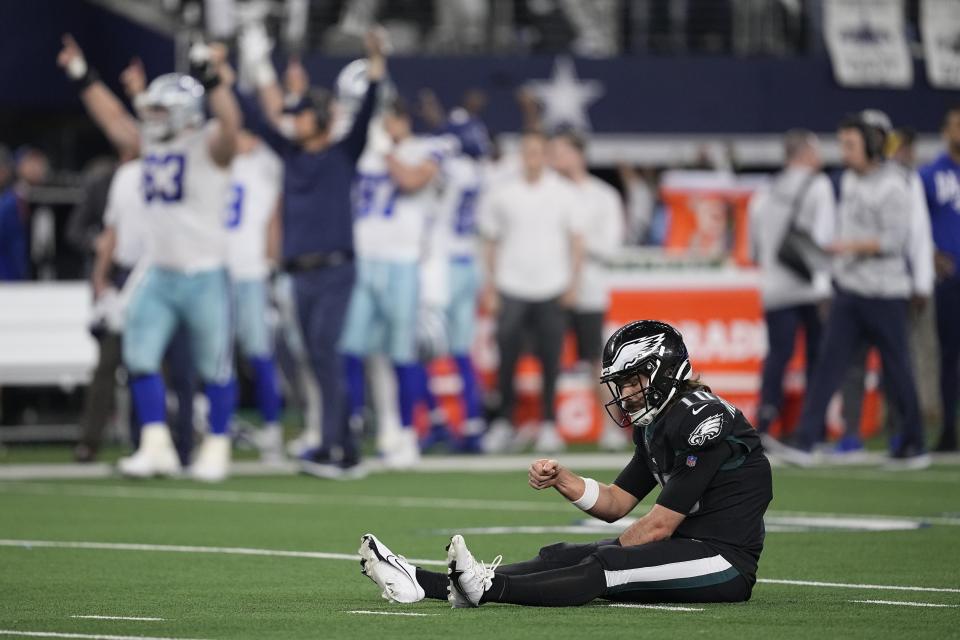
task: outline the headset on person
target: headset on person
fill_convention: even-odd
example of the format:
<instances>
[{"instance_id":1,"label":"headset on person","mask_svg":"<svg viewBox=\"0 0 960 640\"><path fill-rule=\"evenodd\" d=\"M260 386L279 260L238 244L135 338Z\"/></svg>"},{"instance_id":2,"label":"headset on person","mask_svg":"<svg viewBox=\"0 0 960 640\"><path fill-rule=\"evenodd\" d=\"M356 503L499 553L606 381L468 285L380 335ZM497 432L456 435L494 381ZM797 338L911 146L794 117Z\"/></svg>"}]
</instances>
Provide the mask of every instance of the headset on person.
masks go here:
<instances>
[{"instance_id":1,"label":"headset on person","mask_svg":"<svg viewBox=\"0 0 960 640\"><path fill-rule=\"evenodd\" d=\"M887 139L893 128L890 118L882 111L874 109L869 109L848 115L841 121L839 129L852 128L859 130L864 141L865 151L869 160L874 161L882 160L885 156L885 147Z\"/></svg>"}]
</instances>

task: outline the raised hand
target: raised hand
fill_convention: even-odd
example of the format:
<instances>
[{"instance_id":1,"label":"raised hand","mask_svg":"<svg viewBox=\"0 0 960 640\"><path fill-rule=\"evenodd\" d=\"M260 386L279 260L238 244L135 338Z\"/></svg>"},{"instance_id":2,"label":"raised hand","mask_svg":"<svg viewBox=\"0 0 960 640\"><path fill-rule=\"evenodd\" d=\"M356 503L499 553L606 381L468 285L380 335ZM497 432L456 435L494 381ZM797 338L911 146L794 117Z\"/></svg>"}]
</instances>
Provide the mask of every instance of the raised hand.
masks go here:
<instances>
[{"instance_id":1,"label":"raised hand","mask_svg":"<svg viewBox=\"0 0 960 640\"><path fill-rule=\"evenodd\" d=\"M120 81L127 96L132 98L144 92L147 86L145 70L142 62L138 57L134 57L120 75Z\"/></svg>"},{"instance_id":2,"label":"raised hand","mask_svg":"<svg viewBox=\"0 0 960 640\"><path fill-rule=\"evenodd\" d=\"M309 88L309 78L306 71L299 58L295 56L291 56L287 64L284 74L284 88L287 93L293 95L302 96L306 94Z\"/></svg>"},{"instance_id":3,"label":"raised hand","mask_svg":"<svg viewBox=\"0 0 960 640\"><path fill-rule=\"evenodd\" d=\"M82 51L77 43L71 34L67 33L62 36L63 47L57 57L57 65L71 73L71 66L76 66L78 62L85 66L85 59Z\"/></svg>"}]
</instances>

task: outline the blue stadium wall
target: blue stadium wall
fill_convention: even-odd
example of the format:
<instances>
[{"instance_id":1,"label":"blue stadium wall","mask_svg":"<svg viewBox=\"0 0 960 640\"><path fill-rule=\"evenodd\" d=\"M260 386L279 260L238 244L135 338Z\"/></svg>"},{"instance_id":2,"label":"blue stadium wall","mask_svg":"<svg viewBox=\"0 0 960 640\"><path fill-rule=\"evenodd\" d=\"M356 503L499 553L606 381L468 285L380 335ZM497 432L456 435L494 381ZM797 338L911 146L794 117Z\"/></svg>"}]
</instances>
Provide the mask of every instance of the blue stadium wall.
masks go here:
<instances>
[{"instance_id":1,"label":"blue stadium wall","mask_svg":"<svg viewBox=\"0 0 960 640\"><path fill-rule=\"evenodd\" d=\"M578 77L602 82L605 93L589 110L594 129L599 132L669 133L772 133L799 126L830 132L844 113L868 107L883 108L897 122L927 132L937 131L944 107L960 100L960 93L933 89L928 85L922 61L917 63L912 90L850 90L837 87L827 58L624 57L604 60L576 59ZM74 32L90 59L114 88L119 72L133 55L141 56L151 77L173 69L173 43L168 39L81 0L0 0L0 113L22 113L26 110L81 113L82 106L54 62L62 32ZM391 74L405 96L413 97L422 86L434 89L445 104L455 104L467 88L478 87L487 91L491 99L486 116L492 131L516 131L521 124L514 100L515 88L530 78L550 79L553 65L552 57L466 57L462 58L403 58L390 61ZM305 62L315 82L328 85L349 60L310 55Z\"/></svg>"}]
</instances>

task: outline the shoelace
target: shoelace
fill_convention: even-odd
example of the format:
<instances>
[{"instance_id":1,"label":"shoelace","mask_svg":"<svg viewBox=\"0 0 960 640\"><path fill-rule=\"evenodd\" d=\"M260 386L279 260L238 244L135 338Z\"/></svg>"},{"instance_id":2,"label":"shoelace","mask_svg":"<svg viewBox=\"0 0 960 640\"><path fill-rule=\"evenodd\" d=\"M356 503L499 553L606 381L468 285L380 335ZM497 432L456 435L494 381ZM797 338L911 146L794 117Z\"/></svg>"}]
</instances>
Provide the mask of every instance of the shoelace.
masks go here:
<instances>
[{"instance_id":1,"label":"shoelace","mask_svg":"<svg viewBox=\"0 0 960 640\"><path fill-rule=\"evenodd\" d=\"M496 568L498 568L502 562L502 555L497 555L490 565L480 562L483 573L482 572L483 578L484 590L490 589L492 585L492 581Z\"/></svg>"}]
</instances>

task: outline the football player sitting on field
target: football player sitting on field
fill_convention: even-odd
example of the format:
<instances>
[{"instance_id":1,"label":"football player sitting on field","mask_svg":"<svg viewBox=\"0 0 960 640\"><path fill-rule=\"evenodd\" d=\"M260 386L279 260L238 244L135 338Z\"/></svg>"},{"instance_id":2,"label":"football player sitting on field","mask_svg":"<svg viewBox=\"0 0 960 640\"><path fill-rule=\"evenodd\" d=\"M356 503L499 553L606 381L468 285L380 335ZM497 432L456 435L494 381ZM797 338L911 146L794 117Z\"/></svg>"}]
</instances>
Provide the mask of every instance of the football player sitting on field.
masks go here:
<instances>
[{"instance_id":1,"label":"football player sitting on field","mask_svg":"<svg viewBox=\"0 0 960 640\"><path fill-rule=\"evenodd\" d=\"M600 598L636 602L741 602L750 598L764 539L763 515L772 497L770 467L756 433L740 411L693 378L690 362L681 334L666 323L644 320L626 324L609 339L603 351L601 381L609 386L613 399L606 408L622 427L632 429L636 452L612 485L577 475L554 460L536 460L529 469L529 485L538 490L552 487L577 507L602 520L612 523L628 515L657 484L662 488L653 508L616 538L585 544L559 543L542 548L536 558L503 566L499 555L489 566L473 558L461 535L454 535L447 548L447 573L426 572L393 553L371 533L361 537L361 569L391 602L414 603L424 598L447 599L455 609L496 602L535 606L575 606Z\"/></svg>"}]
</instances>

